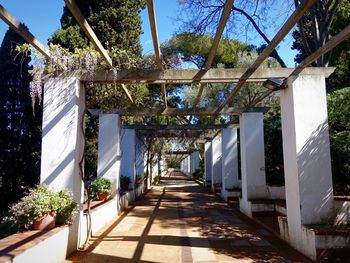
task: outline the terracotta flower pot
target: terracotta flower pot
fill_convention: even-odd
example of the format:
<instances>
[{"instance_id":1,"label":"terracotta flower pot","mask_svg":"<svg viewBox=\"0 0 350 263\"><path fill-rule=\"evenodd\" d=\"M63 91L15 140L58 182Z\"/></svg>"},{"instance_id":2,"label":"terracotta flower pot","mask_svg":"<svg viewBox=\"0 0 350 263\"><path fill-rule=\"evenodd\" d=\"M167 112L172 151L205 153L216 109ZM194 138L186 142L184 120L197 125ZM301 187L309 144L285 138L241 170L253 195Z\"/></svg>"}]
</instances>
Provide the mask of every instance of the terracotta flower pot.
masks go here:
<instances>
[{"instance_id":1,"label":"terracotta flower pot","mask_svg":"<svg viewBox=\"0 0 350 263\"><path fill-rule=\"evenodd\" d=\"M100 201L106 201L108 196L106 193L100 193L98 194L99 200Z\"/></svg>"},{"instance_id":2,"label":"terracotta flower pot","mask_svg":"<svg viewBox=\"0 0 350 263\"><path fill-rule=\"evenodd\" d=\"M33 225L33 229L36 230L47 230L51 229L55 227L56 215L54 212L50 212L43 216L41 219L34 221Z\"/></svg>"}]
</instances>

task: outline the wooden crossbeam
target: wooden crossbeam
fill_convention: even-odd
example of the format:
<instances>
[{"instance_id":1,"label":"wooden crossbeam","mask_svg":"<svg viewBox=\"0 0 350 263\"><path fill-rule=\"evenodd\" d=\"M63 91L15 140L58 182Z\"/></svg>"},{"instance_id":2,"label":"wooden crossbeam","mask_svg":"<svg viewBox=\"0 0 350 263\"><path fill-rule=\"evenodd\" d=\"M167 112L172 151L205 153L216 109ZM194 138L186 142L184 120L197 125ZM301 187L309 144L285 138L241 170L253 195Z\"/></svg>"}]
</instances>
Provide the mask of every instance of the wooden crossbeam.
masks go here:
<instances>
[{"instance_id":1,"label":"wooden crossbeam","mask_svg":"<svg viewBox=\"0 0 350 263\"><path fill-rule=\"evenodd\" d=\"M241 76L248 70L245 68L233 68L229 69L221 68L207 70L209 71L194 69L188 69L166 70L161 71L157 70L118 70L117 72L111 71L99 71L91 75L91 73L81 75L78 71L65 74L62 74L62 77L75 75L80 78L81 81L94 82L132 83L151 83L155 84L186 83L230 83L239 81ZM247 81L254 82L262 82L269 78L278 78L283 79L288 77L294 70L294 68L259 68L253 73ZM333 72L334 68L327 67L327 68L317 68L309 67L311 68L306 68L299 74L312 75L319 75L321 71L327 77Z\"/></svg>"},{"instance_id":2,"label":"wooden crossbeam","mask_svg":"<svg viewBox=\"0 0 350 263\"><path fill-rule=\"evenodd\" d=\"M121 83L120 85L122 89L132 104L134 104L134 101L128 89L125 84Z\"/></svg>"},{"instance_id":3,"label":"wooden crossbeam","mask_svg":"<svg viewBox=\"0 0 350 263\"><path fill-rule=\"evenodd\" d=\"M30 44L35 48L48 59L50 58L50 53L47 47L40 42L29 30L18 21L0 4L0 18L6 23L21 36L24 40Z\"/></svg>"},{"instance_id":4,"label":"wooden crossbeam","mask_svg":"<svg viewBox=\"0 0 350 263\"><path fill-rule=\"evenodd\" d=\"M160 71L162 68L161 56L160 51L158 37L157 29L155 12L154 5L154 0L147 0L147 7L150 25L153 43L155 53L156 61L157 66Z\"/></svg>"},{"instance_id":5,"label":"wooden crossbeam","mask_svg":"<svg viewBox=\"0 0 350 263\"><path fill-rule=\"evenodd\" d=\"M227 0L224 7L216 33L211 49L206 62L205 69L208 70L211 68L212 64L218 48L222 35L232 9L234 2L234 0ZM201 98L204 90L204 84L200 85L198 93L193 104L193 107L196 107L200 101Z\"/></svg>"},{"instance_id":6,"label":"wooden crossbeam","mask_svg":"<svg viewBox=\"0 0 350 263\"><path fill-rule=\"evenodd\" d=\"M75 0L65 0L65 2L70 11L77 21L80 26L83 30L89 39L101 55L107 64L108 65L112 68L113 67L112 62L112 60L108 53L104 48L100 41L90 26L88 22L84 17L75 2ZM122 83L121 87L124 92L128 98L133 104L134 102L130 93L126 86Z\"/></svg>"},{"instance_id":7,"label":"wooden crossbeam","mask_svg":"<svg viewBox=\"0 0 350 263\"><path fill-rule=\"evenodd\" d=\"M295 69L291 74L292 75L297 75L301 73L304 69L320 57L325 54L332 50L335 47L350 37L350 25L349 25L345 28L335 36L331 38L322 46L313 53L303 60Z\"/></svg>"},{"instance_id":8,"label":"wooden crossbeam","mask_svg":"<svg viewBox=\"0 0 350 263\"><path fill-rule=\"evenodd\" d=\"M111 67L112 67L112 60L92 29L87 21L82 14L74 0L65 0L65 2L70 11L77 21L80 26L83 30L89 39L93 44L98 51L102 56L106 63Z\"/></svg>"},{"instance_id":9,"label":"wooden crossbeam","mask_svg":"<svg viewBox=\"0 0 350 263\"><path fill-rule=\"evenodd\" d=\"M201 124L181 125L164 125L158 124L140 125L134 124L136 125L132 125L128 124L130 125L125 125L121 128L129 129L146 130L200 130L217 129L221 129L229 127L227 126L234 127L239 127L239 125L237 124Z\"/></svg>"},{"instance_id":10,"label":"wooden crossbeam","mask_svg":"<svg viewBox=\"0 0 350 263\"><path fill-rule=\"evenodd\" d=\"M271 53L284 38L300 19L304 14L317 0L304 0L302 4L298 7L288 19L271 41L262 52L255 61L252 66L249 67L243 75L242 75L235 88L229 95L225 100L215 111L216 115L219 115L222 110L227 104L231 102L246 82L253 74L263 62Z\"/></svg>"},{"instance_id":11,"label":"wooden crossbeam","mask_svg":"<svg viewBox=\"0 0 350 263\"><path fill-rule=\"evenodd\" d=\"M336 35L328 40L325 44L310 55L301 62L290 75L289 77L298 75L308 66L319 58L325 54L330 51L342 42L349 38L350 38L350 25L349 25ZM275 91L269 90L267 91L261 95L248 106L253 107L263 100ZM334 68L329 68L334 71L336 69Z\"/></svg>"},{"instance_id":12,"label":"wooden crossbeam","mask_svg":"<svg viewBox=\"0 0 350 263\"><path fill-rule=\"evenodd\" d=\"M204 108L206 109L194 108L190 109L168 108L165 110L162 108L152 108L154 109L146 108L142 108L130 107L132 108L112 109L107 110L95 109L90 109L89 112L94 115L105 114L118 114L124 116L188 116L192 115L205 116L211 116L215 114L212 108ZM239 115L243 112L266 112L269 108L261 107L257 107L255 108L225 108L222 113L222 115Z\"/></svg>"},{"instance_id":13,"label":"wooden crossbeam","mask_svg":"<svg viewBox=\"0 0 350 263\"><path fill-rule=\"evenodd\" d=\"M159 70L163 70L162 61L159 45L158 36L157 30L156 19L154 4L154 0L147 0L147 7L150 25L154 50L157 67ZM167 103L166 88L165 84L161 84L161 92L164 104L164 107L167 108Z\"/></svg>"}]
</instances>

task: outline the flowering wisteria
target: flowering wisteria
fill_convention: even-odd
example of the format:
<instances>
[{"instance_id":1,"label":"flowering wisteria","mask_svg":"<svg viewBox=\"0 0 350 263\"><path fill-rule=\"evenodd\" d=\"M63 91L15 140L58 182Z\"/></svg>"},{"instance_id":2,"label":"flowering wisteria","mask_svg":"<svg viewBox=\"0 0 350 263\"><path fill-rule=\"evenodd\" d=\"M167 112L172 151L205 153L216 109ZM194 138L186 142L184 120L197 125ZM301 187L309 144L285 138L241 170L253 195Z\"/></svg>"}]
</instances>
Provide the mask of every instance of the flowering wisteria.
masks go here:
<instances>
[{"instance_id":1,"label":"flowering wisteria","mask_svg":"<svg viewBox=\"0 0 350 263\"><path fill-rule=\"evenodd\" d=\"M113 63L113 68L110 68L105 62L97 51L91 47L83 49L77 49L73 52L69 52L69 50L56 45L51 44L49 48L50 55L50 59L46 59L34 50L30 52L33 59L33 70L30 72L33 78L29 87L32 100L33 110L35 105L36 99L41 103L42 97L42 86L43 76L46 74L56 74L78 71L87 75L91 80L90 85L93 85L93 76L96 71L101 70L112 70L116 76L119 69L147 69L152 70L157 68L154 55L146 55L141 59L137 59L126 51L113 48L111 49L110 53ZM181 57L176 56L174 57L162 57L163 68L166 69L176 68L180 67L183 62ZM17 50L24 53L29 54L30 47L27 43L25 46L19 46Z\"/></svg>"}]
</instances>

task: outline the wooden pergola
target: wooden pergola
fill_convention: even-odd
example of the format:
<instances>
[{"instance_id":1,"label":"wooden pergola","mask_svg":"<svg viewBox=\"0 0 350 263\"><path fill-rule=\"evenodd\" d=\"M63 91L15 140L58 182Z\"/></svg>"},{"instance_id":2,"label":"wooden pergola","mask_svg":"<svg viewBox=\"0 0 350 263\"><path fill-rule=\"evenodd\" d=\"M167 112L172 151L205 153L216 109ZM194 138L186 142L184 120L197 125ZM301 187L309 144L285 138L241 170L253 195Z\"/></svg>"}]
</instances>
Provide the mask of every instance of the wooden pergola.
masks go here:
<instances>
[{"instance_id":1,"label":"wooden pergola","mask_svg":"<svg viewBox=\"0 0 350 263\"><path fill-rule=\"evenodd\" d=\"M161 95L164 107L155 109L125 108L108 111L124 115L131 116L182 116L191 115L216 117L220 115L238 115L246 109L233 108L228 106L235 98L246 82L261 82L273 78L285 80L290 76L302 74L312 74L317 72L317 68L307 68L311 63L350 36L350 25L338 34L330 39L327 43L304 60L295 68L260 68L261 64L274 51L277 46L292 29L300 19L316 1L312 0L304 1L291 15L266 47L249 68L215 69L211 67L221 39L223 31L234 4L234 0L227 0L219 22L211 49L203 69L198 70L190 69L165 70L162 65L162 57L159 46L155 11L154 0L147 0L147 6L157 68L156 70L118 70L117 74L111 71L96 72L93 77L84 75L80 77L81 81L106 82L118 83L129 100L133 103L133 97L126 84L137 83L161 84ZM166 93L166 85L172 83L199 83L200 87L192 108L168 108ZM235 87L221 104L216 108L199 108L198 105L201 100L206 83L236 83ZM67 6L91 42L110 68L113 69L112 60L79 9L74 0L64 0ZM32 45L47 58L51 58L48 48L44 45L14 18L4 7L0 5L0 17L28 42ZM286 85L281 85L262 94L250 103L249 107L253 107L279 88L286 88ZM328 75L335 69L329 69Z\"/></svg>"}]
</instances>

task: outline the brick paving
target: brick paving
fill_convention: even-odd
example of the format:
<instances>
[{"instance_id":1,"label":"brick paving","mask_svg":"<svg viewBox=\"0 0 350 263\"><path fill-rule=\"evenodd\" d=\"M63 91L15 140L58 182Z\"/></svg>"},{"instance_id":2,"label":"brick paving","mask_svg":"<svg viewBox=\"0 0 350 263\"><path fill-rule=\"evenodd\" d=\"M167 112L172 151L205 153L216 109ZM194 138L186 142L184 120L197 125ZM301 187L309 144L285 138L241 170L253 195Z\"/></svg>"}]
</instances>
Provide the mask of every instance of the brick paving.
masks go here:
<instances>
[{"instance_id":1,"label":"brick paving","mask_svg":"<svg viewBox=\"0 0 350 263\"><path fill-rule=\"evenodd\" d=\"M156 186L131 208L124 212L120 218L99 235L92 238L92 244L88 250L75 253L66 262L167 262L199 262L203 263L226 262L312 262L240 213L237 207L230 207L216 195L208 192L205 188L186 178L182 173L172 172L163 178L160 185Z\"/></svg>"}]
</instances>

